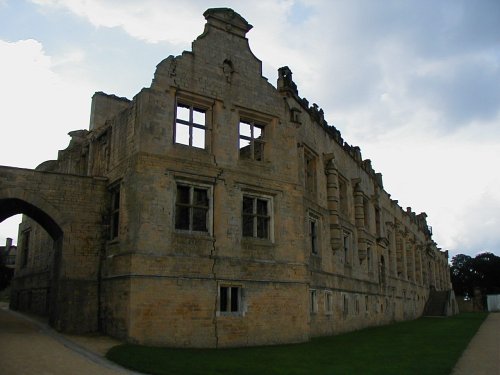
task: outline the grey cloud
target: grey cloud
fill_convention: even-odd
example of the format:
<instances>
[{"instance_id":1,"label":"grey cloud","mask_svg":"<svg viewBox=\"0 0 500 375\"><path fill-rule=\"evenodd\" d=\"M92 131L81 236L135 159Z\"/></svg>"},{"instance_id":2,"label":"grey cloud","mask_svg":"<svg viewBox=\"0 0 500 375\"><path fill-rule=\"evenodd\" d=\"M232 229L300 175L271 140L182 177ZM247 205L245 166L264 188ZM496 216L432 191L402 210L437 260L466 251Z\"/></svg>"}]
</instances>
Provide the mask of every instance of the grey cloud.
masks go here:
<instances>
[{"instance_id":1,"label":"grey cloud","mask_svg":"<svg viewBox=\"0 0 500 375\"><path fill-rule=\"evenodd\" d=\"M444 71L421 76L413 77L409 84L410 90L428 106L433 108L445 117L450 127L458 127L474 120L488 121L494 119L498 114L500 107L500 69L494 69L481 63L470 62L461 64L452 71Z\"/></svg>"}]
</instances>

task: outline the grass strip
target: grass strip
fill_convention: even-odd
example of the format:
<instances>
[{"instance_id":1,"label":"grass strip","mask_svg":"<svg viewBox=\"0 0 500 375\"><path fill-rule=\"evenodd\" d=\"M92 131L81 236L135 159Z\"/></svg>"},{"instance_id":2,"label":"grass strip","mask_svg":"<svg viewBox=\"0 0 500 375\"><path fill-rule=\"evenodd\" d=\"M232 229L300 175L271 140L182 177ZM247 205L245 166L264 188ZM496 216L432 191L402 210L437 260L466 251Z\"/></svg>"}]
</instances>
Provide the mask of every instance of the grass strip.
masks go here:
<instances>
[{"instance_id":1,"label":"grass strip","mask_svg":"<svg viewBox=\"0 0 500 375\"><path fill-rule=\"evenodd\" d=\"M128 344L121 345L111 348L107 354L107 358L127 368L145 373L161 375L300 375L346 374L421 375L448 375L485 318L488 313L464 313L448 318L425 318L378 327L374 327L335 336L316 338L307 343L288 345L223 349L182 349L151 347Z\"/></svg>"}]
</instances>

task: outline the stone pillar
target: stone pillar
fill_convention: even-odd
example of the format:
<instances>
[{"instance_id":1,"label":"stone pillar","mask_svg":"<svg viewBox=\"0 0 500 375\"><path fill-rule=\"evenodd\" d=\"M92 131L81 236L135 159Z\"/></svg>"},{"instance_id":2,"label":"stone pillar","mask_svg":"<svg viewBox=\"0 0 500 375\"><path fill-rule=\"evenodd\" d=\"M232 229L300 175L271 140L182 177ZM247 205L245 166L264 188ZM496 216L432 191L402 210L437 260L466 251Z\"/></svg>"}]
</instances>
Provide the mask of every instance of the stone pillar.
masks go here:
<instances>
[{"instance_id":1,"label":"stone pillar","mask_svg":"<svg viewBox=\"0 0 500 375\"><path fill-rule=\"evenodd\" d=\"M415 242L413 238L409 238L406 242L406 246L407 266L407 272L408 280L414 282L416 281L415 274Z\"/></svg>"},{"instance_id":2,"label":"stone pillar","mask_svg":"<svg viewBox=\"0 0 500 375\"><path fill-rule=\"evenodd\" d=\"M333 158L333 156L326 164L325 173L327 177L327 202L329 214L330 245L334 253L342 248L341 227L339 221L339 193L338 170Z\"/></svg>"},{"instance_id":3,"label":"stone pillar","mask_svg":"<svg viewBox=\"0 0 500 375\"><path fill-rule=\"evenodd\" d=\"M353 192L354 198L355 220L355 225L357 230L358 246L358 256L360 261L365 261L367 249L366 245L365 236L364 213L364 208L363 193L360 187L359 181L353 180L354 186Z\"/></svg>"},{"instance_id":4,"label":"stone pillar","mask_svg":"<svg viewBox=\"0 0 500 375\"><path fill-rule=\"evenodd\" d=\"M397 268L397 276L402 279L407 280L407 275L406 252L406 244L405 237L406 235L403 227L398 226L397 224L396 229L396 250L397 256L396 254Z\"/></svg>"}]
</instances>

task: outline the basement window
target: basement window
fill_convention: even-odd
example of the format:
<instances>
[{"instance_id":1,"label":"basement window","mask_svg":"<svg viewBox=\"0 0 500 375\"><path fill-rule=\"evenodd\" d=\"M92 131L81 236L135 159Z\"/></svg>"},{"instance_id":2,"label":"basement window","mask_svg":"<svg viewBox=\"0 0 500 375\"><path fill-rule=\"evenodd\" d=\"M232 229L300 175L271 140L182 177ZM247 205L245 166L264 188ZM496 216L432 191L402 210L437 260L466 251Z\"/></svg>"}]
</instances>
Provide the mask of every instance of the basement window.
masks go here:
<instances>
[{"instance_id":1,"label":"basement window","mask_svg":"<svg viewBox=\"0 0 500 375\"><path fill-rule=\"evenodd\" d=\"M206 116L206 109L180 102L178 102L176 108L174 135L175 143L181 144L196 148L205 149Z\"/></svg>"},{"instance_id":2,"label":"basement window","mask_svg":"<svg viewBox=\"0 0 500 375\"><path fill-rule=\"evenodd\" d=\"M237 314L242 312L242 288L239 286L220 286L219 291L219 312L225 314Z\"/></svg>"}]
</instances>

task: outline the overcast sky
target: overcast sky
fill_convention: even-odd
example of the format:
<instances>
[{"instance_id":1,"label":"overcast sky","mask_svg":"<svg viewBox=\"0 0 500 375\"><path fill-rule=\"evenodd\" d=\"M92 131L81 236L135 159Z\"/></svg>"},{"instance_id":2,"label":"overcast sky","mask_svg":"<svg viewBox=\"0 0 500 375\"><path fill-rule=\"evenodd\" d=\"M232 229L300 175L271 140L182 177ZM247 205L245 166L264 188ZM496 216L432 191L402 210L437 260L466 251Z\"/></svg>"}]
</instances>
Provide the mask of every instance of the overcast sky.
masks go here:
<instances>
[{"instance_id":1,"label":"overcast sky","mask_svg":"<svg viewBox=\"0 0 500 375\"><path fill-rule=\"evenodd\" d=\"M404 208L410 206L417 213L425 211L434 233L434 239L443 250L450 250L450 257L458 253L474 255L482 250L500 254L500 0L413 0L342 0L254 0L250 1L160 0L0 0L0 103L2 122L0 128L0 165L34 168L43 161L57 158L57 150L67 147L69 131L88 128L91 97L96 90L131 98L143 87L149 87L156 65L167 56L181 54L204 29L203 11L211 7L231 7L255 27L247 35L254 54L262 60L264 76L275 86L278 67L290 66L300 95L323 108L328 122L335 125L349 144L360 146L364 157L371 159L375 170L383 174L385 190ZM0 223L0 244L9 236L17 239L18 216Z\"/></svg>"}]
</instances>

